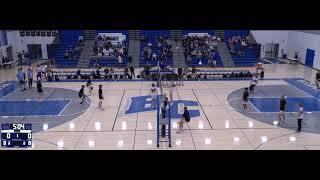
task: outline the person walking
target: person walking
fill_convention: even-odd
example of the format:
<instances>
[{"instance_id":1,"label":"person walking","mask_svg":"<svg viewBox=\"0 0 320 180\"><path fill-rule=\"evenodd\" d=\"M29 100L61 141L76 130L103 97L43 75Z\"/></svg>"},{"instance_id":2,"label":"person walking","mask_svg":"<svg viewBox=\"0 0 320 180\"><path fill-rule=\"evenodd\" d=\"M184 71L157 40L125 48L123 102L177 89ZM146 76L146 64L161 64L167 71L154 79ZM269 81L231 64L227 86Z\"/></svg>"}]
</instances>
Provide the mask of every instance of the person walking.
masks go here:
<instances>
[{"instance_id":1,"label":"person walking","mask_svg":"<svg viewBox=\"0 0 320 180\"><path fill-rule=\"evenodd\" d=\"M280 111L278 115L279 119L279 124L284 123L285 118L286 104L285 96L283 95L282 94L280 101Z\"/></svg>"},{"instance_id":2,"label":"person walking","mask_svg":"<svg viewBox=\"0 0 320 180\"><path fill-rule=\"evenodd\" d=\"M304 109L302 104L299 104L298 106L297 119L298 125L297 132L300 132L302 128L302 122L304 115Z\"/></svg>"},{"instance_id":3,"label":"person walking","mask_svg":"<svg viewBox=\"0 0 320 180\"><path fill-rule=\"evenodd\" d=\"M85 86L83 84L79 92L79 96L81 99L80 105L81 104L82 106L85 101L85 97L84 90Z\"/></svg>"},{"instance_id":4,"label":"person walking","mask_svg":"<svg viewBox=\"0 0 320 180\"><path fill-rule=\"evenodd\" d=\"M104 99L102 87L102 83L101 85L100 83L98 92L99 96L99 100L98 109L105 110L102 108L102 104Z\"/></svg>"},{"instance_id":5,"label":"person walking","mask_svg":"<svg viewBox=\"0 0 320 180\"><path fill-rule=\"evenodd\" d=\"M29 68L27 73L28 79L28 87L31 88L32 88L33 82L33 70L30 68Z\"/></svg>"},{"instance_id":6,"label":"person walking","mask_svg":"<svg viewBox=\"0 0 320 180\"><path fill-rule=\"evenodd\" d=\"M247 104L249 99L249 95L248 88L244 88L243 97L242 95L243 107L243 113L246 109L247 111Z\"/></svg>"}]
</instances>

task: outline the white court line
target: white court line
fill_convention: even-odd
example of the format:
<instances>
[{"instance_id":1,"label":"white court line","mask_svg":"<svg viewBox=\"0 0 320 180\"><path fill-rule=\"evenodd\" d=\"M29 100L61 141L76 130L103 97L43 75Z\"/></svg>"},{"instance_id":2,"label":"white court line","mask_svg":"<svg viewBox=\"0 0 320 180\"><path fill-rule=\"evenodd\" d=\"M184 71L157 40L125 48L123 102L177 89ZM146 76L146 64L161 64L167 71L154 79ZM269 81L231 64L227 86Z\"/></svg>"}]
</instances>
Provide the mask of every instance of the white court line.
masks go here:
<instances>
[{"instance_id":1,"label":"white court line","mask_svg":"<svg viewBox=\"0 0 320 180\"><path fill-rule=\"evenodd\" d=\"M250 100L247 102L258 112L260 112L260 110L250 102Z\"/></svg>"},{"instance_id":2,"label":"white court line","mask_svg":"<svg viewBox=\"0 0 320 180\"><path fill-rule=\"evenodd\" d=\"M17 89L11 92L5 96L1 98L0 97L0 101L14 92L20 89L21 88L17 88Z\"/></svg>"},{"instance_id":3,"label":"white court line","mask_svg":"<svg viewBox=\"0 0 320 180\"><path fill-rule=\"evenodd\" d=\"M58 115L59 117L61 114L67 107L71 102L73 100L70 100L67 104L60 112Z\"/></svg>"}]
</instances>

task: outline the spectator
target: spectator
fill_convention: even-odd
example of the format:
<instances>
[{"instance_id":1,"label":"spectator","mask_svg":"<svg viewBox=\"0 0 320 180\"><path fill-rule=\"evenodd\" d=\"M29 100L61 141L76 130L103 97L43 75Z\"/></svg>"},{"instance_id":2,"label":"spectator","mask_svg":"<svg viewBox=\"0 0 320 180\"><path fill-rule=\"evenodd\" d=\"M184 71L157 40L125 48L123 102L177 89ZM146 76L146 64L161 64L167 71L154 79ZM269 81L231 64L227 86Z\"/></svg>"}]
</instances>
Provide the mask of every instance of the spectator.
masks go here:
<instances>
[{"instance_id":1,"label":"spectator","mask_svg":"<svg viewBox=\"0 0 320 180\"><path fill-rule=\"evenodd\" d=\"M123 60L120 54L118 56L118 64L119 68L123 68L122 67Z\"/></svg>"}]
</instances>

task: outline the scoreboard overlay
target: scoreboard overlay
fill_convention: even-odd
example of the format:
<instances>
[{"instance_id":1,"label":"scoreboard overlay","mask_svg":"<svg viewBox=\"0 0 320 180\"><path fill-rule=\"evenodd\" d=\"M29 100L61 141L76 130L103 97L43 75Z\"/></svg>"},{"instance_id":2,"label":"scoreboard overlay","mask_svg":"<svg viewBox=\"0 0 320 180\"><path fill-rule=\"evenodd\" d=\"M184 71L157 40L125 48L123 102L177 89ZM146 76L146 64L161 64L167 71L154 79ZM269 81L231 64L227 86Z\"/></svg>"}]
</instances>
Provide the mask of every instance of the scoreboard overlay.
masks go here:
<instances>
[{"instance_id":1,"label":"scoreboard overlay","mask_svg":"<svg viewBox=\"0 0 320 180\"><path fill-rule=\"evenodd\" d=\"M32 124L1 124L1 148L31 148L32 146Z\"/></svg>"}]
</instances>

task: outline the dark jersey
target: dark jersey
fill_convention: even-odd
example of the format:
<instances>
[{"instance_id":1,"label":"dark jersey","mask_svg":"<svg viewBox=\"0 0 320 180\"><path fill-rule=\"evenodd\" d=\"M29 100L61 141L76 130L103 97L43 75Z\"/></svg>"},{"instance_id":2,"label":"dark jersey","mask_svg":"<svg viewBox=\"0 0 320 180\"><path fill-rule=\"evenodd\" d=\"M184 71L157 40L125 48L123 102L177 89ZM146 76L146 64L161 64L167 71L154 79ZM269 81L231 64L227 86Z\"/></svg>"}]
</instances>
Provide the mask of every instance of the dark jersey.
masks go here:
<instances>
[{"instance_id":1,"label":"dark jersey","mask_svg":"<svg viewBox=\"0 0 320 180\"><path fill-rule=\"evenodd\" d=\"M182 116L183 117L185 118L185 121L190 122L190 118L189 111L187 110L185 110Z\"/></svg>"},{"instance_id":2,"label":"dark jersey","mask_svg":"<svg viewBox=\"0 0 320 180\"><path fill-rule=\"evenodd\" d=\"M248 101L249 97L249 92L248 91L244 91L243 95L243 99L244 101Z\"/></svg>"},{"instance_id":3,"label":"dark jersey","mask_svg":"<svg viewBox=\"0 0 320 180\"><path fill-rule=\"evenodd\" d=\"M43 92L42 87L42 85L39 81L37 84L37 89L39 93Z\"/></svg>"},{"instance_id":4,"label":"dark jersey","mask_svg":"<svg viewBox=\"0 0 320 180\"><path fill-rule=\"evenodd\" d=\"M281 111L285 111L286 105L286 100L285 99L281 99L280 102L280 109Z\"/></svg>"},{"instance_id":5,"label":"dark jersey","mask_svg":"<svg viewBox=\"0 0 320 180\"><path fill-rule=\"evenodd\" d=\"M81 88L79 92L79 97L83 97L84 95L84 88Z\"/></svg>"},{"instance_id":6,"label":"dark jersey","mask_svg":"<svg viewBox=\"0 0 320 180\"><path fill-rule=\"evenodd\" d=\"M98 91L99 95L99 99L103 99L103 93L102 89L99 89Z\"/></svg>"}]
</instances>

